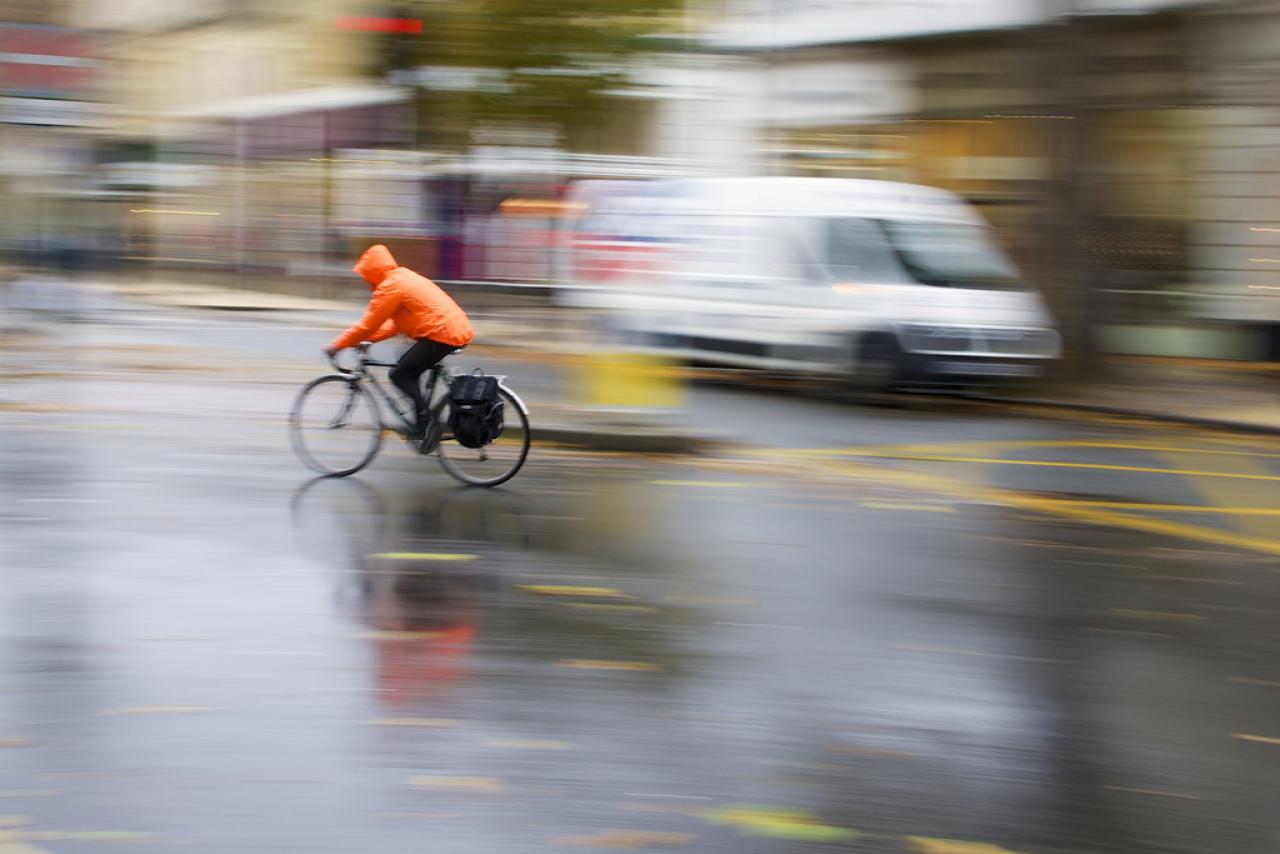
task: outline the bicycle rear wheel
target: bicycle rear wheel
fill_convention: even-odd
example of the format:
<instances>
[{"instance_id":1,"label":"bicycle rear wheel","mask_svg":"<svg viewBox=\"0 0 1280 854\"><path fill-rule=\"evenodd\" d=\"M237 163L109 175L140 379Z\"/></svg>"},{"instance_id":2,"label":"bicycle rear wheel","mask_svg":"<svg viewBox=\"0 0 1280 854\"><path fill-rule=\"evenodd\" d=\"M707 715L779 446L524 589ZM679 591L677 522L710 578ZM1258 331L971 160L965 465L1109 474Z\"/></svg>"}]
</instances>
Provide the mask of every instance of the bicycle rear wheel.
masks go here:
<instances>
[{"instance_id":1,"label":"bicycle rear wheel","mask_svg":"<svg viewBox=\"0 0 1280 854\"><path fill-rule=\"evenodd\" d=\"M468 448L460 444L447 431L439 442L438 454L441 465L454 478L468 485L491 487L506 482L518 472L527 458L531 440L531 436L527 417L511 395L500 389L499 393L504 406L504 433L494 442L479 448ZM446 432L449 412L447 402L436 410L436 424Z\"/></svg>"},{"instance_id":2,"label":"bicycle rear wheel","mask_svg":"<svg viewBox=\"0 0 1280 854\"><path fill-rule=\"evenodd\" d=\"M303 388L295 400L290 415L290 439L296 454L306 466L324 475L345 476L355 473L370 463L379 449L382 438L382 426L377 403L369 391L352 378L339 375L330 375L316 379Z\"/></svg>"}]
</instances>

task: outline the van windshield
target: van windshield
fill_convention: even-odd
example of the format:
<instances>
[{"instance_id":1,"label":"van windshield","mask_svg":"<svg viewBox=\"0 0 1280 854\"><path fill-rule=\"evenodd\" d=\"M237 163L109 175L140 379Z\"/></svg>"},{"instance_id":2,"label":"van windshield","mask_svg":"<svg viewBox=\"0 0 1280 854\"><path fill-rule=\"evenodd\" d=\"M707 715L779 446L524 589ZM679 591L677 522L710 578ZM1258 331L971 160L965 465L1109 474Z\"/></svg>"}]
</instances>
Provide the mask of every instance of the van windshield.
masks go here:
<instances>
[{"instance_id":1,"label":"van windshield","mask_svg":"<svg viewBox=\"0 0 1280 854\"><path fill-rule=\"evenodd\" d=\"M878 220L879 224L902 265L914 279L928 285L943 287L1011 290L1023 287L1017 271L1000 250L991 243L985 228L975 224L894 220Z\"/></svg>"},{"instance_id":2,"label":"van windshield","mask_svg":"<svg viewBox=\"0 0 1280 854\"><path fill-rule=\"evenodd\" d=\"M818 233L825 244L824 248L815 252L812 248L806 259L810 262L811 278L822 281L851 282L908 283L910 279L903 269L903 265L889 245L881 227L874 220L852 217L818 219L820 229Z\"/></svg>"}]
</instances>

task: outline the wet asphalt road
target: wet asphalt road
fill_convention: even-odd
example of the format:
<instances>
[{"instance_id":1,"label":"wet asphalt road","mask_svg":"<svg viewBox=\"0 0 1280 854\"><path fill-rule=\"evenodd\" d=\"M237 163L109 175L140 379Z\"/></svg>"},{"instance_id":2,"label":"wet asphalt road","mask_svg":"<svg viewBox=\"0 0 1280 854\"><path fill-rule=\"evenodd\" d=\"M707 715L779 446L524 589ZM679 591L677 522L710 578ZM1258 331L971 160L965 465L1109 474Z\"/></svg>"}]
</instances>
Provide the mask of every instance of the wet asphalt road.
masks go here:
<instances>
[{"instance_id":1,"label":"wet asphalt road","mask_svg":"<svg viewBox=\"0 0 1280 854\"><path fill-rule=\"evenodd\" d=\"M323 331L260 316L220 316L110 304L69 324L26 312L6 315L0 427L0 854L118 850L369 852L507 852L569 850L1042 852L1270 854L1280 850L1280 442L1101 420L1036 420L983 409L922 403L890 410L722 387L696 389L691 419L743 440L714 458L656 459L540 447L509 488L466 491L395 443L358 479L313 482L288 451L282 420L295 387L319 371ZM475 361L509 370L536 406L560 396L555 364L477 349Z\"/></svg>"}]
</instances>

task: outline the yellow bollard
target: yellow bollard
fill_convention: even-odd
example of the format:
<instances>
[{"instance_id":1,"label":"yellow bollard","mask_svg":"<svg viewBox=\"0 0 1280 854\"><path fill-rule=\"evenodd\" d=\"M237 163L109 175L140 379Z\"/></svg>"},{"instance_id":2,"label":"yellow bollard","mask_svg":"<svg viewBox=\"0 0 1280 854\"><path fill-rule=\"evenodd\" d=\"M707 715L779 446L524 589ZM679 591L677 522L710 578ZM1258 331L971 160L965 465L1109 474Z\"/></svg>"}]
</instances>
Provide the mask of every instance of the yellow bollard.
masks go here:
<instances>
[{"instance_id":1,"label":"yellow bollard","mask_svg":"<svg viewBox=\"0 0 1280 854\"><path fill-rule=\"evenodd\" d=\"M596 351L583 356L578 365L576 391L582 405L602 409L671 411L682 408L684 404L683 373L674 360L652 353L610 351Z\"/></svg>"}]
</instances>

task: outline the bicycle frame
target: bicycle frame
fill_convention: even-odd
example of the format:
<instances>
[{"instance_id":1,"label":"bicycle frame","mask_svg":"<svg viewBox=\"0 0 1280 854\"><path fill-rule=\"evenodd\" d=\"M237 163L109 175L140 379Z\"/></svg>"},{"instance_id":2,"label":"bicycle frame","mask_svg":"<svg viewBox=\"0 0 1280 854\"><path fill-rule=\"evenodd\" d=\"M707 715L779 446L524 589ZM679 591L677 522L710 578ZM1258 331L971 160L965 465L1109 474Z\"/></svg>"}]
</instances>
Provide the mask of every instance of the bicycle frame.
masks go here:
<instances>
[{"instance_id":1,"label":"bicycle frame","mask_svg":"<svg viewBox=\"0 0 1280 854\"><path fill-rule=\"evenodd\" d=\"M354 376L357 382L367 382L376 390L377 394L396 417L404 432L409 432L416 426L414 421L410 420L408 413L400 407L393 395L388 392L368 368L373 367L395 368L396 363L377 361L369 358L367 352L362 350L359 361L354 368L344 369L334 362L334 367L342 374ZM446 395L433 405L432 401L435 395L436 385L445 374L444 359L428 370L424 387L425 401L433 422L438 421L438 417L448 399ZM506 376L497 376L500 389L508 394L527 418L529 414L529 408L521 398L505 384Z\"/></svg>"},{"instance_id":2,"label":"bicycle frame","mask_svg":"<svg viewBox=\"0 0 1280 854\"><path fill-rule=\"evenodd\" d=\"M407 410L401 407L394 396L383 387L369 367L395 367L395 363L374 361L363 357L357 367L348 372L355 376L357 382L367 382L376 392L381 401L393 414L404 432L409 432L416 426L409 416ZM438 414L439 404L433 407L432 402L438 380L442 373L442 364L438 364L428 370L424 386L427 409L433 417Z\"/></svg>"},{"instance_id":3,"label":"bicycle frame","mask_svg":"<svg viewBox=\"0 0 1280 854\"><path fill-rule=\"evenodd\" d=\"M334 373L316 378L304 386L295 398L289 419L289 433L295 452L304 464L326 476L348 476L361 470L375 458L387 432L399 433L421 455L436 453L440 464L455 479L470 486L492 487L506 482L518 472L527 459L531 440L528 405L505 385L506 376L496 376L498 387L517 415L518 429L509 434L516 439L502 446L508 453L499 453L491 459L488 442L477 448L459 442L459 448L446 450L444 443L455 439L444 417L451 400L450 388L460 373L442 361L423 372L424 402L427 407L425 429L419 434L417 413L403 404L393 390L381 383L372 368L396 368L396 363L370 359L367 344L358 347L359 357L349 368L339 363L335 354L328 355ZM367 399L372 423L366 421L358 425L370 436L361 458L350 457L348 466L325 457L317 458L307 446L307 419L304 404L312 390L322 386L330 390L345 387L346 393L336 415L328 418L328 430L334 430L350 426L361 399ZM497 462L498 468L487 472L474 468ZM324 431L323 421L313 426Z\"/></svg>"}]
</instances>

